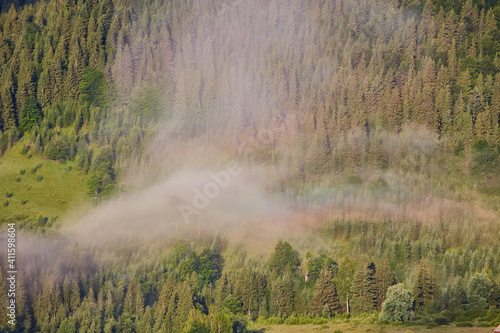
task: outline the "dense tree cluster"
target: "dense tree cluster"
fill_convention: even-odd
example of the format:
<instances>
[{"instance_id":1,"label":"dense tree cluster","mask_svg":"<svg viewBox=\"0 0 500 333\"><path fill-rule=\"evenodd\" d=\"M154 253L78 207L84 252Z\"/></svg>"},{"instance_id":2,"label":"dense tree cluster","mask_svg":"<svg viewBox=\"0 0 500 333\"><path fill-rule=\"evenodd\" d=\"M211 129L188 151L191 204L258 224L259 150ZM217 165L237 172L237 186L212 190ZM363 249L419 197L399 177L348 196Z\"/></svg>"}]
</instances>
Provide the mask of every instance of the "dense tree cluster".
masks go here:
<instances>
[{"instance_id":1,"label":"dense tree cluster","mask_svg":"<svg viewBox=\"0 0 500 333\"><path fill-rule=\"evenodd\" d=\"M470 161L475 143L483 139L491 148L489 160L494 167L498 155L500 102L499 14L500 7L494 3L468 0L459 5L451 1L313 1L304 5L301 1L225 2L187 2L181 4L175 1L134 2L105 0L92 2L52 0L6 9L0 18L0 75L2 79L0 90L2 151L17 141L20 133L30 132L35 147L42 152L49 143L66 135L73 153L93 149L94 145L114 147L120 168L128 161L140 161L141 143L151 129L149 125L161 116L177 121L181 136L208 133L213 137L232 138L240 151L250 152L256 160L276 164L283 158L276 147L295 138L297 129L304 134L293 158L288 160L292 172L304 172L308 177L369 162L382 167L388 163L376 134L382 130L402 132L411 124L424 125L435 135L451 140L450 151L465 152ZM345 134L351 130L362 130L369 141L348 140ZM61 155L59 150L47 156L58 159Z\"/></svg>"},{"instance_id":2,"label":"dense tree cluster","mask_svg":"<svg viewBox=\"0 0 500 333\"><path fill-rule=\"evenodd\" d=\"M135 243L121 248L120 259L110 265L102 249L92 248L83 254L77 246L44 256L43 251L24 260L18 285L17 330L28 332L229 332L242 330L249 319L292 316L329 317L342 313L381 312L381 321L408 320L417 315L444 313L451 322L464 313L483 313L500 305L498 226L472 224L464 191L450 198L442 185L450 174L469 176L488 195L500 193L498 176L500 133L500 6L493 1L414 0L213 1L48 0L4 8L0 18L0 148L2 154L22 138L32 152L57 161L75 160L81 172L90 173L87 193L97 201L115 192L120 171L145 164L150 156L144 148L160 122L170 122L169 134L179 140L200 135L225 143L236 156L273 166L285 192L300 199L310 182L344 171L342 190L331 194L331 212L338 208L340 218L326 218L313 236L328 243L331 252L300 247L307 255L301 257L288 241L279 241L269 258L247 257L241 250L236 261L219 239L210 244L196 244L180 241L165 253L133 251ZM429 219L424 213L410 215L407 207L439 211ZM369 168L381 176L375 179L360 178L360 168ZM5 278L0 274L0 303L5 304ZM351 212L354 202L363 201L363 211ZM453 206L433 206L432 197ZM371 195L388 204L384 212ZM494 197L483 205L498 208ZM438 185L418 181L430 178Z\"/></svg>"},{"instance_id":3,"label":"dense tree cluster","mask_svg":"<svg viewBox=\"0 0 500 333\"><path fill-rule=\"evenodd\" d=\"M40 247L20 262L23 273L17 283L17 331L32 332L69 332L82 331L105 332L234 332L243 329L249 320L272 318L293 318L299 316L311 318L339 316L348 312L352 315L380 311L380 321L411 321L415 315L424 316L429 314L448 322L468 313L490 318L485 320L494 322L500 315L494 307L500 305L500 286L494 276L499 272L495 257L484 247L449 249L437 256L431 254L443 250L431 248L417 256L409 255L407 265L400 264L391 242L401 242L398 225L394 224L395 233L383 240L384 246L377 242L370 244L371 260L352 245L349 255L337 266L333 258L324 254L319 255L307 254L308 261L324 261L316 279L304 280L304 272L311 264L303 260L299 269L292 270L288 264L283 271L274 270L271 264L286 251L296 252L288 242L278 242L273 253L267 258L247 255L243 247L226 247L219 236L212 239L207 235L199 241L177 241L173 247L143 246L135 242L124 244L107 244L82 250L78 245L63 243L56 246ZM327 229L320 231L335 243L343 239L328 233ZM412 252L417 243L410 240L408 248L401 250ZM352 232L352 240L362 237L363 233ZM0 291L7 288L3 277L0 281ZM6 303L5 293L0 294L0 302ZM288 258L296 263L296 256ZM110 259L117 254L121 259Z\"/></svg>"}]
</instances>

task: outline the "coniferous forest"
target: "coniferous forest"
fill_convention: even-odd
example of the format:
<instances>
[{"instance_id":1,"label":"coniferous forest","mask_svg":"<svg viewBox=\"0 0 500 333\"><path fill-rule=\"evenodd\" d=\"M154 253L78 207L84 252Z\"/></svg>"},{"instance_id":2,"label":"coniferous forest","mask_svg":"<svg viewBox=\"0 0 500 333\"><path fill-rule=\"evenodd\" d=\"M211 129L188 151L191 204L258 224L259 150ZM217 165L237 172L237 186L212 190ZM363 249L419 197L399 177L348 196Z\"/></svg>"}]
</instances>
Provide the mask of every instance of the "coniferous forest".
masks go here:
<instances>
[{"instance_id":1,"label":"coniferous forest","mask_svg":"<svg viewBox=\"0 0 500 333\"><path fill-rule=\"evenodd\" d=\"M397 332L462 328L485 333L500 324L500 6L495 0L202 0L43 0L0 2L0 303L3 310L15 299L15 320L0 311L0 332L292 332L298 326L330 332ZM10 296L8 245L13 224L16 231L16 297Z\"/></svg>"}]
</instances>

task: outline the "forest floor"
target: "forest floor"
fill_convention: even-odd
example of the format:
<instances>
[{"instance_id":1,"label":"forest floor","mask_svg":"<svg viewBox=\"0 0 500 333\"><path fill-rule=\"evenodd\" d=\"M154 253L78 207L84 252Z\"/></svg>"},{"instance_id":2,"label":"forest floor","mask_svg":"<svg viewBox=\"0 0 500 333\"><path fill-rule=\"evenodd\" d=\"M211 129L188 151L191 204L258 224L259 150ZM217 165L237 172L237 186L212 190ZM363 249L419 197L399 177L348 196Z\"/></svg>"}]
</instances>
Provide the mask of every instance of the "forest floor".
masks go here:
<instances>
[{"instance_id":1,"label":"forest floor","mask_svg":"<svg viewBox=\"0 0 500 333\"><path fill-rule=\"evenodd\" d=\"M414 326L410 327L402 326L359 325L345 324L326 324L324 325L270 325L259 328L251 328L250 332L269 333L294 333L317 332L332 333L336 330L339 330L344 333L350 332L355 333L367 332L378 333L404 333L409 330L415 333L424 332L428 333L441 332L460 333L458 332L477 333L491 333L495 327L464 327L444 326L428 329L424 326Z\"/></svg>"},{"instance_id":2,"label":"forest floor","mask_svg":"<svg viewBox=\"0 0 500 333\"><path fill-rule=\"evenodd\" d=\"M29 158L29 154L20 154L24 143L20 142L6 152L0 159L0 219L9 219L16 215L26 215L36 219L39 215L53 219L61 218L66 213L85 203L90 205L91 201L87 194L87 188L86 183L88 176L82 173L77 169L75 160L62 163L43 158L36 154Z\"/></svg>"}]
</instances>

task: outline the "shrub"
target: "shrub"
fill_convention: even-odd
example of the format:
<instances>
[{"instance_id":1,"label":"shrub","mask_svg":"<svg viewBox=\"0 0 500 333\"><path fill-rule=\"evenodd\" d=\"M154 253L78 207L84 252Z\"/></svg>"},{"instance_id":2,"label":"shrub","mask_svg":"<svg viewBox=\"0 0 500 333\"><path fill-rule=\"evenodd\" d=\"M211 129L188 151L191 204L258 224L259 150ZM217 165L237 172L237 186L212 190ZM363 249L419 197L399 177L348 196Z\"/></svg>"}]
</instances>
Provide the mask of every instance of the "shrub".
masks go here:
<instances>
[{"instance_id":1,"label":"shrub","mask_svg":"<svg viewBox=\"0 0 500 333\"><path fill-rule=\"evenodd\" d=\"M20 175L24 175L26 171L25 169L20 169Z\"/></svg>"},{"instance_id":2,"label":"shrub","mask_svg":"<svg viewBox=\"0 0 500 333\"><path fill-rule=\"evenodd\" d=\"M451 321L447 318L443 316L439 316L435 318L434 321L437 325L449 325Z\"/></svg>"},{"instance_id":3,"label":"shrub","mask_svg":"<svg viewBox=\"0 0 500 333\"><path fill-rule=\"evenodd\" d=\"M299 325L300 323L300 322L299 318L295 317L292 316L292 317L287 318L284 322L285 325Z\"/></svg>"},{"instance_id":4,"label":"shrub","mask_svg":"<svg viewBox=\"0 0 500 333\"><path fill-rule=\"evenodd\" d=\"M34 174L35 172L36 174L37 168L36 167L32 167L30 170L30 172Z\"/></svg>"},{"instance_id":5,"label":"shrub","mask_svg":"<svg viewBox=\"0 0 500 333\"><path fill-rule=\"evenodd\" d=\"M6 195L7 198L9 198L13 196L13 192L9 192L7 191L5 195Z\"/></svg>"},{"instance_id":6,"label":"shrub","mask_svg":"<svg viewBox=\"0 0 500 333\"><path fill-rule=\"evenodd\" d=\"M271 317L266 320L266 325L278 325L283 324L283 320L281 318L277 317Z\"/></svg>"},{"instance_id":7,"label":"shrub","mask_svg":"<svg viewBox=\"0 0 500 333\"><path fill-rule=\"evenodd\" d=\"M455 311L447 310L443 310L440 315L445 317L449 319L451 323L452 322L456 320L455 319L459 314L459 312Z\"/></svg>"},{"instance_id":8,"label":"shrub","mask_svg":"<svg viewBox=\"0 0 500 333\"><path fill-rule=\"evenodd\" d=\"M314 320L313 323L315 325L322 325L327 323L327 320L323 318L318 318Z\"/></svg>"},{"instance_id":9,"label":"shrub","mask_svg":"<svg viewBox=\"0 0 500 333\"><path fill-rule=\"evenodd\" d=\"M332 333L343 333L343 331L339 329L337 329Z\"/></svg>"},{"instance_id":10,"label":"shrub","mask_svg":"<svg viewBox=\"0 0 500 333\"><path fill-rule=\"evenodd\" d=\"M439 326L436 322L431 322L427 324L426 327L428 329L429 329Z\"/></svg>"},{"instance_id":11,"label":"shrub","mask_svg":"<svg viewBox=\"0 0 500 333\"><path fill-rule=\"evenodd\" d=\"M6 207L9 205L9 201L7 200L6 199L3 203L3 206Z\"/></svg>"},{"instance_id":12,"label":"shrub","mask_svg":"<svg viewBox=\"0 0 500 333\"><path fill-rule=\"evenodd\" d=\"M31 159L32 155L31 152L28 152L27 157L29 159Z\"/></svg>"},{"instance_id":13,"label":"shrub","mask_svg":"<svg viewBox=\"0 0 500 333\"><path fill-rule=\"evenodd\" d=\"M38 175L36 178L37 181L42 181L43 180L43 176L42 175Z\"/></svg>"},{"instance_id":14,"label":"shrub","mask_svg":"<svg viewBox=\"0 0 500 333\"><path fill-rule=\"evenodd\" d=\"M16 182L21 182L21 177L16 177Z\"/></svg>"},{"instance_id":15,"label":"shrub","mask_svg":"<svg viewBox=\"0 0 500 333\"><path fill-rule=\"evenodd\" d=\"M470 322L458 322L454 325L456 325L456 327L473 327L474 325Z\"/></svg>"},{"instance_id":16,"label":"shrub","mask_svg":"<svg viewBox=\"0 0 500 333\"><path fill-rule=\"evenodd\" d=\"M65 140L61 139L53 141L50 141L45 150L45 155L52 160L63 160L63 161L69 158L70 153L70 149L69 145Z\"/></svg>"},{"instance_id":17,"label":"shrub","mask_svg":"<svg viewBox=\"0 0 500 333\"><path fill-rule=\"evenodd\" d=\"M24 199L22 199L21 202L22 205L25 205L28 201Z\"/></svg>"},{"instance_id":18,"label":"shrub","mask_svg":"<svg viewBox=\"0 0 500 333\"><path fill-rule=\"evenodd\" d=\"M456 317L456 321L459 322L471 322L480 317L482 317L486 315L488 311L487 309L471 309L473 310L468 310L463 312L459 315Z\"/></svg>"},{"instance_id":19,"label":"shrub","mask_svg":"<svg viewBox=\"0 0 500 333\"><path fill-rule=\"evenodd\" d=\"M475 326L482 327L489 327L494 326L496 325L491 325L491 322L485 322L484 321L477 323L477 325Z\"/></svg>"}]
</instances>

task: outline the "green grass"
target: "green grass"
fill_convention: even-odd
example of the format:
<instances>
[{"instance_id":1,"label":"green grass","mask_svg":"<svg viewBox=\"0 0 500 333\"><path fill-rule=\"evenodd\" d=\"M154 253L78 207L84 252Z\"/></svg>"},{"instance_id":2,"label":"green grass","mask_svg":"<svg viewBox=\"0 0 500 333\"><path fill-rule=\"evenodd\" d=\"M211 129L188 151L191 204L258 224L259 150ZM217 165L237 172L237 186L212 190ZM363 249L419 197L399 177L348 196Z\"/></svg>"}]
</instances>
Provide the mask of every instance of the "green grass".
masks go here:
<instances>
[{"instance_id":1,"label":"green grass","mask_svg":"<svg viewBox=\"0 0 500 333\"><path fill-rule=\"evenodd\" d=\"M40 215L51 218L62 217L71 210L83 204L91 204L91 199L86 195L87 190L86 183L88 176L78 170L74 161L63 163L53 161L32 153L32 157L28 159L28 154L20 154L24 141L20 142L6 152L0 159L0 219L8 219L17 215L26 215L31 218L36 218ZM33 168L37 171L32 172Z\"/></svg>"},{"instance_id":2,"label":"green grass","mask_svg":"<svg viewBox=\"0 0 500 333\"><path fill-rule=\"evenodd\" d=\"M395 326L364 325L341 324L330 324L326 325L273 325L253 327L249 330L254 332L277 333L295 333L318 332L332 333L338 329L344 333L363 333L367 332L378 333L404 333L410 330L415 333L423 332L430 333L446 332L455 333L467 332L474 333L491 333L494 328L478 327L464 327L444 326L428 329L424 326L413 327Z\"/></svg>"}]
</instances>

